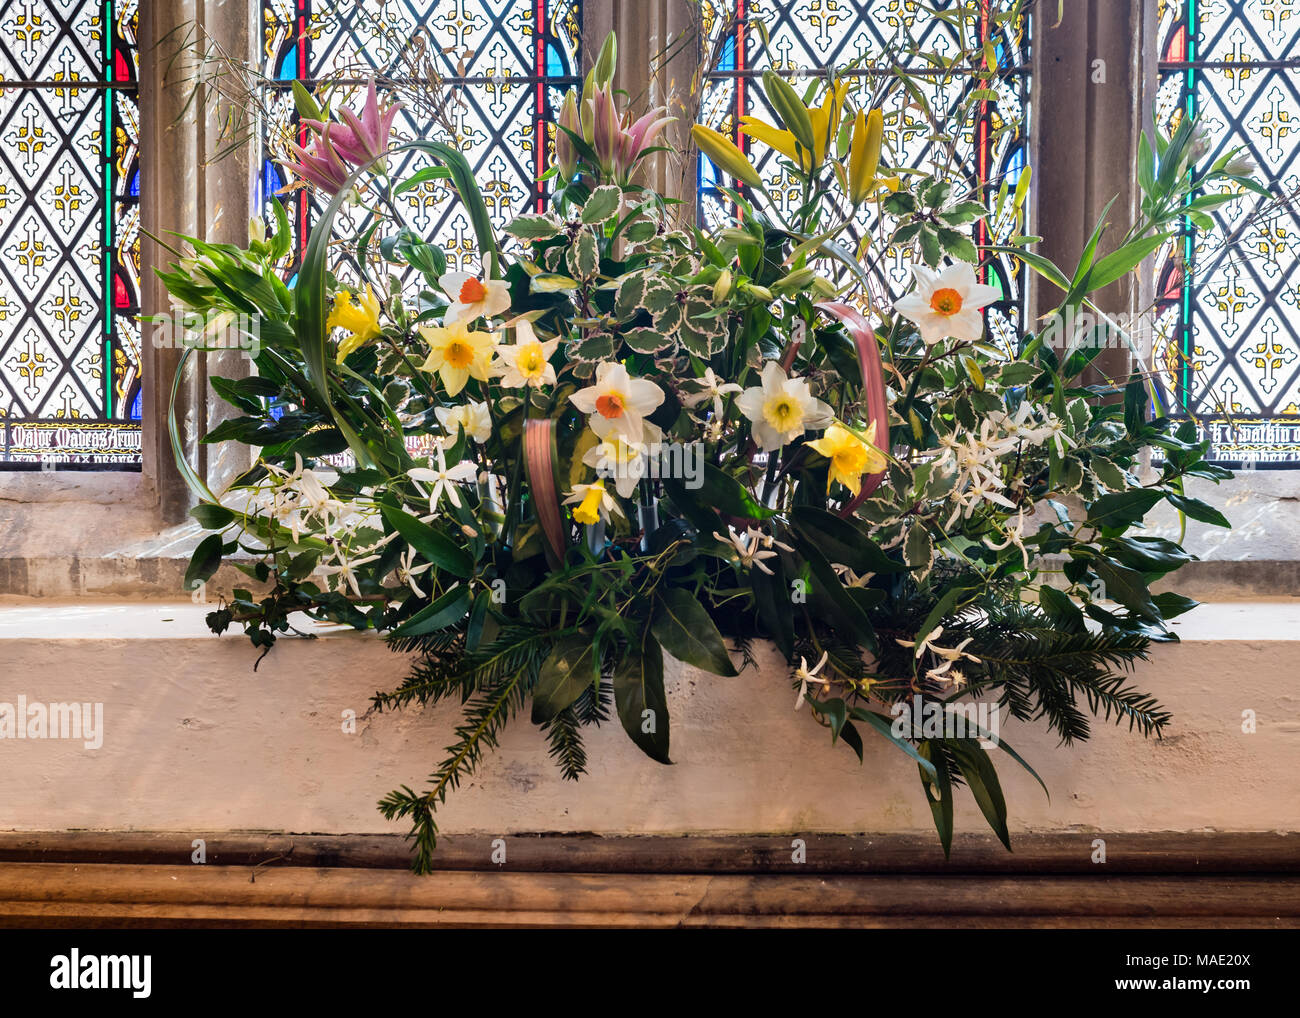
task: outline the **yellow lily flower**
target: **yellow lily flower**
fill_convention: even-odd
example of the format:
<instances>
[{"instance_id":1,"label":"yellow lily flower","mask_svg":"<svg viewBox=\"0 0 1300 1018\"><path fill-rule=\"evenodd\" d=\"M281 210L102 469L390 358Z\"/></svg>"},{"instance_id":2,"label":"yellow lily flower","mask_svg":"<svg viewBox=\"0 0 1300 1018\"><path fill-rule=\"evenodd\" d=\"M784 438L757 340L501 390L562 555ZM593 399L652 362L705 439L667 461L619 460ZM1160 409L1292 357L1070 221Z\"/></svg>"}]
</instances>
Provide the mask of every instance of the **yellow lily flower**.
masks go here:
<instances>
[{"instance_id":1,"label":"yellow lily flower","mask_svg":"<svg viewBox=\"0 0 1300 1018\"><path fill-rule=\"evenodd\" d=\"M765 144L779 152L797 165L805 173L813 168L809 158L810 154L798 146L793 134L789 131L779 129L754 116L742 116L740 132Z\"/></svg>"},{"instance_id":2,"label":"yellow lily flower","mask_svg":"<svg viewBox=\"0 0 1300 1018\"><path fill-rule=\"evenodd\" d=\"M821 165L827 157L831 140L835 138L838 131L842 107L849 90L848 82L839 82L828 87L821 108L810 108L809 113L813 125L815 152L817 165Z\"/></svg>"},{"instance_id":3,"label":"yellow lily flower","mask_svg":"<svg viewBox=\"0 0 1300 1018\"><path fill-rule=\"evenodd\" d=\"M741 133L750 136L776 150L796 164L802 172L807 173L822 166L828 154L830 141L838 130L842 106L849 89L849 84L841 82L828 88L821 106L807 109L813 130L814 151L810 153L798 145L792 132L780 129L756 117L746 116L741 118Z\"/></svg>"},{"instance_id":4,"label":"yellow lily flower","mask_svg":"<svg viewBox=\"0 0 1300 1018\"><path fill-rule=\"evenodd\" d=\"M338 345L337 360L340 364L354 351L370 341L382 335L382 329L379 323L381 305L368 285L364 294L357 297L357 304L353 303L351 291L345 290L338 291L327 319L327 329L341 328L349 331L350 335Z\"/></svg>"},{"instance_id":5,"label":"yellow lily flower","mask_svg":"<svg viewBox=\"0 0 1300 1018\"><path fill-rule=\"evenodd\" d=\"M880 190L897 191L899 186L899 177L881 178L877 176L883 137L883 119L881 111L877 109L867 114L862 111L857 112L853 128L848 165L848 191L851 202L855 207Z\"/></svg>"},{"instance_id":6,"label":"yellow lily flower","mask_svg":"<svg viewBox=\"0 0 1300 1018\"><path fill-rule=\"evenodd\" d=\"M862 475L881 472L886 466L886 459L874 446L876 425L873 421L866 433L866 442L838 424L832 424L821 438L808 443L811 447L829 460L828 493L832 483L837 479L855 496L860 492Z\"/></svg>"}]
</instances>

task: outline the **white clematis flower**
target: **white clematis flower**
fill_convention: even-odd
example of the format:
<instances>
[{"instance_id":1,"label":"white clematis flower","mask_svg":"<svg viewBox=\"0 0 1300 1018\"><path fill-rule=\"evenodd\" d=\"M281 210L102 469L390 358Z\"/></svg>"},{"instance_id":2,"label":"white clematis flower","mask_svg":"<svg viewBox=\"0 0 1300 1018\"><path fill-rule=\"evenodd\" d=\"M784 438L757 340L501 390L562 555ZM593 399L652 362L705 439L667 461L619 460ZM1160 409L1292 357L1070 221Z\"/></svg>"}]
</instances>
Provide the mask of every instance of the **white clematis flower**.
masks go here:
<instances>
[{"instance_id":1,"label":"white clematis flower","mask_svg":"<svg viewBox=\"0 0 1300 1018\"><path fill-rule=\"evenodd\" d=\"M828 680L819 676L819 673L828 660L828 652L824 651L818 663L810 669L805 658L801 656L800 661L800 666L796 671L794 677L801 683L794 710L799 710L805 702L810 682L820 685L823 691L829 690L830 684Z\"/></svg>"},{"instance_id":2,"label":"white clematis flower","mask_svg":"<svg viewBox=\"0 0 1300 1018\"><path fill-rule=\"evenodd\" d=\"M437 448L438 469L416 467L408 471L408 475L412 480L432 485L429 494L430 513L435 513L444 494L454 507L459 508L461 504L455 484L474 481L478 473L473 461L463 461L450 468L446 466L444 449L440 444Z\"/></svg>"}]
</instances>

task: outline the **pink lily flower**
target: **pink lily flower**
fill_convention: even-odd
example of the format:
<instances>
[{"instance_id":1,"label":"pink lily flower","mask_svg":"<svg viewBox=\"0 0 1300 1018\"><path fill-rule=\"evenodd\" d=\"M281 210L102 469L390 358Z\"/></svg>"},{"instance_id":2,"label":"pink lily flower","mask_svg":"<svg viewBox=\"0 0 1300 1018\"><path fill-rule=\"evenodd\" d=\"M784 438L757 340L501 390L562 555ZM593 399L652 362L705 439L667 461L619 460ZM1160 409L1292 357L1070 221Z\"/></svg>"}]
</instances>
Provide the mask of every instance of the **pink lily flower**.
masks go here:
<instances>
[{"instance_id":1,"label":"pink lily flower","mask_svg":"<svg viewBox=\"0 0 1300 1018\"><path fill-rule=\"evenodd\" d=\"M666 107L660 107L645 114L629 126L625 126L620 133L619 144L613 160L613 168L619 182L623 184L628 183L635 169L636 164L646 148L652 147L667 125L677 118L662 115L666 112Z\"/></svg>"},{"instance_id":2,"label":"pink lily flower","mask_svg":"<svg viewBox=\"0 0 1300 1018\"><path fill-rule=\"evenodd\" d=\"M342 122L329 125L330 139L338 154L349 163L357 166L366 164L382 156L389 148L394 120L397 113L404 105L400 102L391 103L381 108L378 101L376 85L373 76L368 83L366 100L360 115L350 109L342 109L338 114ZM317 121L305 121L316 131L323 132L327 126Z\"/></svg>"},{"instance_id":3,"label":"pink lily flower","mask_svg":"<svg viewBox=\"0 0 1300 1018\"><path fill-rule=\"evenodd\" d=\"M596 89L590 103L592 118L592 133L590 138L601 168L606 173L611 173L620 140L621 126L612 90L608 85Z\"/></svg>"},{"instance_id":4,"label":"pink lily flower","mask_svg":"<svg viewBox=\"0 0 1300 1018\"><path fill-rule=\"evenodd\" d=\"M332 143L332 129L338 125L325 125L324 129L313 141L310 151L292 143L288 145L298 161L282 160L282 165L299 177L332 196L337 194L346 184L349 172Z\"/></svg>"}]
</instances>

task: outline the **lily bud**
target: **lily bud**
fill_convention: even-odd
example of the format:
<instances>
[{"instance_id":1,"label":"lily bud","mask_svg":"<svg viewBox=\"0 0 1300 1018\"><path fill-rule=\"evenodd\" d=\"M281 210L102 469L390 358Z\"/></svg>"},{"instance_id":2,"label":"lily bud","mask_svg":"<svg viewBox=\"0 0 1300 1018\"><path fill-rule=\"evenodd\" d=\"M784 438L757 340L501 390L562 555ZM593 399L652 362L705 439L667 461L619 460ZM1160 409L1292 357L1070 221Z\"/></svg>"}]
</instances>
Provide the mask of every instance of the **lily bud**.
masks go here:
<instances>
[{"instance_id":1,"label":"lily bud","mask_svg":"<svg viewBox=\"0 0 1300 1018\"><path fill-rule=\"evenodd\" d=\"M731 292L732 286L732 276L729 269L723 269L714 284L713 291L713 299L715 303L721 303L725 301Z\"/></svg>"},{"instance_id":2,"label":"lily bud","mask_svg":"<svg viewBox=\"0 0 1300 1018\"><path fill-rule=\"evenodd\" d=\"M759 300L771 302L775 298L772 292L769 288L748 282L741 284L740 291Z\"/></svg>"},{"instance_id":3,"label":"lily bud","mask_svg":"<svg viewBox=\"0 0 1300 1018\"><path fill-rule=\"evenodd\" d=\"M577 153L572 140L564 130L557 129L555 141L555 155L562 179L567 182L573 178L577 165ZM578 97L575 89L570 89L565 96L557 120L558 128L565 128L577 134L582 134L582 128L578 108Z\"/></svg>"},{"instance_id":4,"label":"lily bud","mask_svg":"<svg viewBox=\"0 0 1300 1018\"><path fill-rule=\"evenodd\" d=\"M838 289L832 281L823 276L817 275L812 279L811 284L812 289L820 296L824 298L830 298L837 295Z\"/></svg>"},{"instance_id":5,"label":"lily bud","mask_svg":"<svg viewBox=\"0 0 1300 1018\"><path fill-rule=\"evenodd\" d=\"M804 288L811 284L817 274L810 268L803 268L794 270L778 280L773 287L776 292L785 293L793 292Z\"/></svg>"},{"instance_id":6,"label":"lily bud","mask_svg":"<svg viewBox=\"0 0 1300 1018\"><path fill-rule=\"evenodd\" d=\"M610 32L605 39L594 66L594 80L599 85L608 85L612 80L614 73L617 56L617 45L615 33Z\"/></svg>"},{"instance_id":7,"label":"lily bud","mask_svg":"<svg viewBox=\"0 0 1300 1018\"><path fill-rule=\"evenodd\" d=\"M691 136L700 151L726 173L752 187L761 188L762 182L758 172L736 145L718 132L703 125L697 124L691 128Z\"/></svg>"},{"instance_id":8,"label":"lily bud","mask_svg":"<svg viewBox=\"0 0 1300 1018\"><path fill-rule=\"evenodd\" d=\"M853 129L849 162L849 196L853 205L859 205L869 196L873 188L878 168L883 134L883 115L877 108L868 115L861 111L857 113Z\"/></svg>"},{"instance_id":9,"label":"lily bud","mask_svg":"<svg viewBox=\"0 0 1300 1018\"><path fill-rule=\"evenodd\" d=\"M612 91L607 85L596 89L592 102L593 126L593 144L601 169L607 174L612 172L620 141L620 126L618 114Z\"/></svg>"}]
</instances>

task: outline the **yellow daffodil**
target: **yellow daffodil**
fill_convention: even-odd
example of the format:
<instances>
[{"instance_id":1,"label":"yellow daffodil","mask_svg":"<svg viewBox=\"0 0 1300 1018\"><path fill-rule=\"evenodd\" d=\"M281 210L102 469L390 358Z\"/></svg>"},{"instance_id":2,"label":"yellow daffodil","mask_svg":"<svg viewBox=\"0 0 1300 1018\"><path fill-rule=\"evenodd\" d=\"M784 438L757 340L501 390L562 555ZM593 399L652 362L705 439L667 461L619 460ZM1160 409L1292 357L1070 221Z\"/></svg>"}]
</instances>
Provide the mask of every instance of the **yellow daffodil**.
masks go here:
<instances>
[{"instance_id":1,"label":"yellow daffodil","mask_svg":"<svg viewBox=\"0 0 1300 1018\"><path fill-rule=\"evenodd\" d=\"M539 387L554 384L556 380L555 368L549 363L560 341L558 337L545 342L538 339L529 322L521 319L516 326L516 343L512 346L499 346L496 352L499 359L495 369L500 376L502 387L509 388Z\"/></svg>"},{"instance_id":2,"label":"yellow daffodil","mask_svg":"<svg viewBox=\"0 0 1300 1018\"><path fill-rule=\"evenodd\" d=\"M380 304L368 285L364 294L357 297L357 303L353 303L352 294L349 290L340 290L335 297L327 322L327 328L343 328L351 334L338 345L337 362L342 363L348 355L368 342L382 335L382 329L379 323Z\"/></svg>"},{"instance_id":3,"label":"yellow daffodil","mask_svg":"<svg viewBox=\"0 0 1300 1018\"><path fill-rule=\"evenodd\" d=\"M603 479L599 479L590 484L576 484L573 493L565 500L564 505L574 504L573 517L577 523L585 525L594 525L603 520L608 520L611 511L619 511L618 506L614 499L606 492Z\"/></svg>"},{"instance_id":4,"label":"yellow daffodil","mask_svg":"<svg viewBox=\"0 0 1300 1018\"><path fill-rule=\"evenodd\" d=\"M490 333L471 331L465 322L457 322L447 326L420 326L420 333L429 345L430 354L422 366L423 370L438 373L449 396L457 396L471 377L486 382L491 376L491 362L497 343Z\"/></svg>"},{"instance_id":5,"label":"yellow daffodil","mask_svg":"<svg viewBox=\"0 0 1300 1018\"><path fill-rule=\"evenodd\" d=\"M874 421L866 432L866 442L838 424L832 424L822 437L807 444L830 461L830 469L827 486L829 491L831 483L838 479L855 497L860 491L862 475L884 471L886 462L882 454L874 447L876 426Z\"/></svg>"},{"instance_id":6,"label":"yellow daffodil","mask_svg":"<svg viewBox=\"0 0 1300 1018\"><path fill-rule=\"evenodd\" d=\"M892 192L899 188L898 177L882 178L877 176L883 136L883 115L877 108L868 114L861 111L857 113L853 127L848 167L848 189L851 202L856 206L883 188Z\"/></svg>"}]
</instances>

